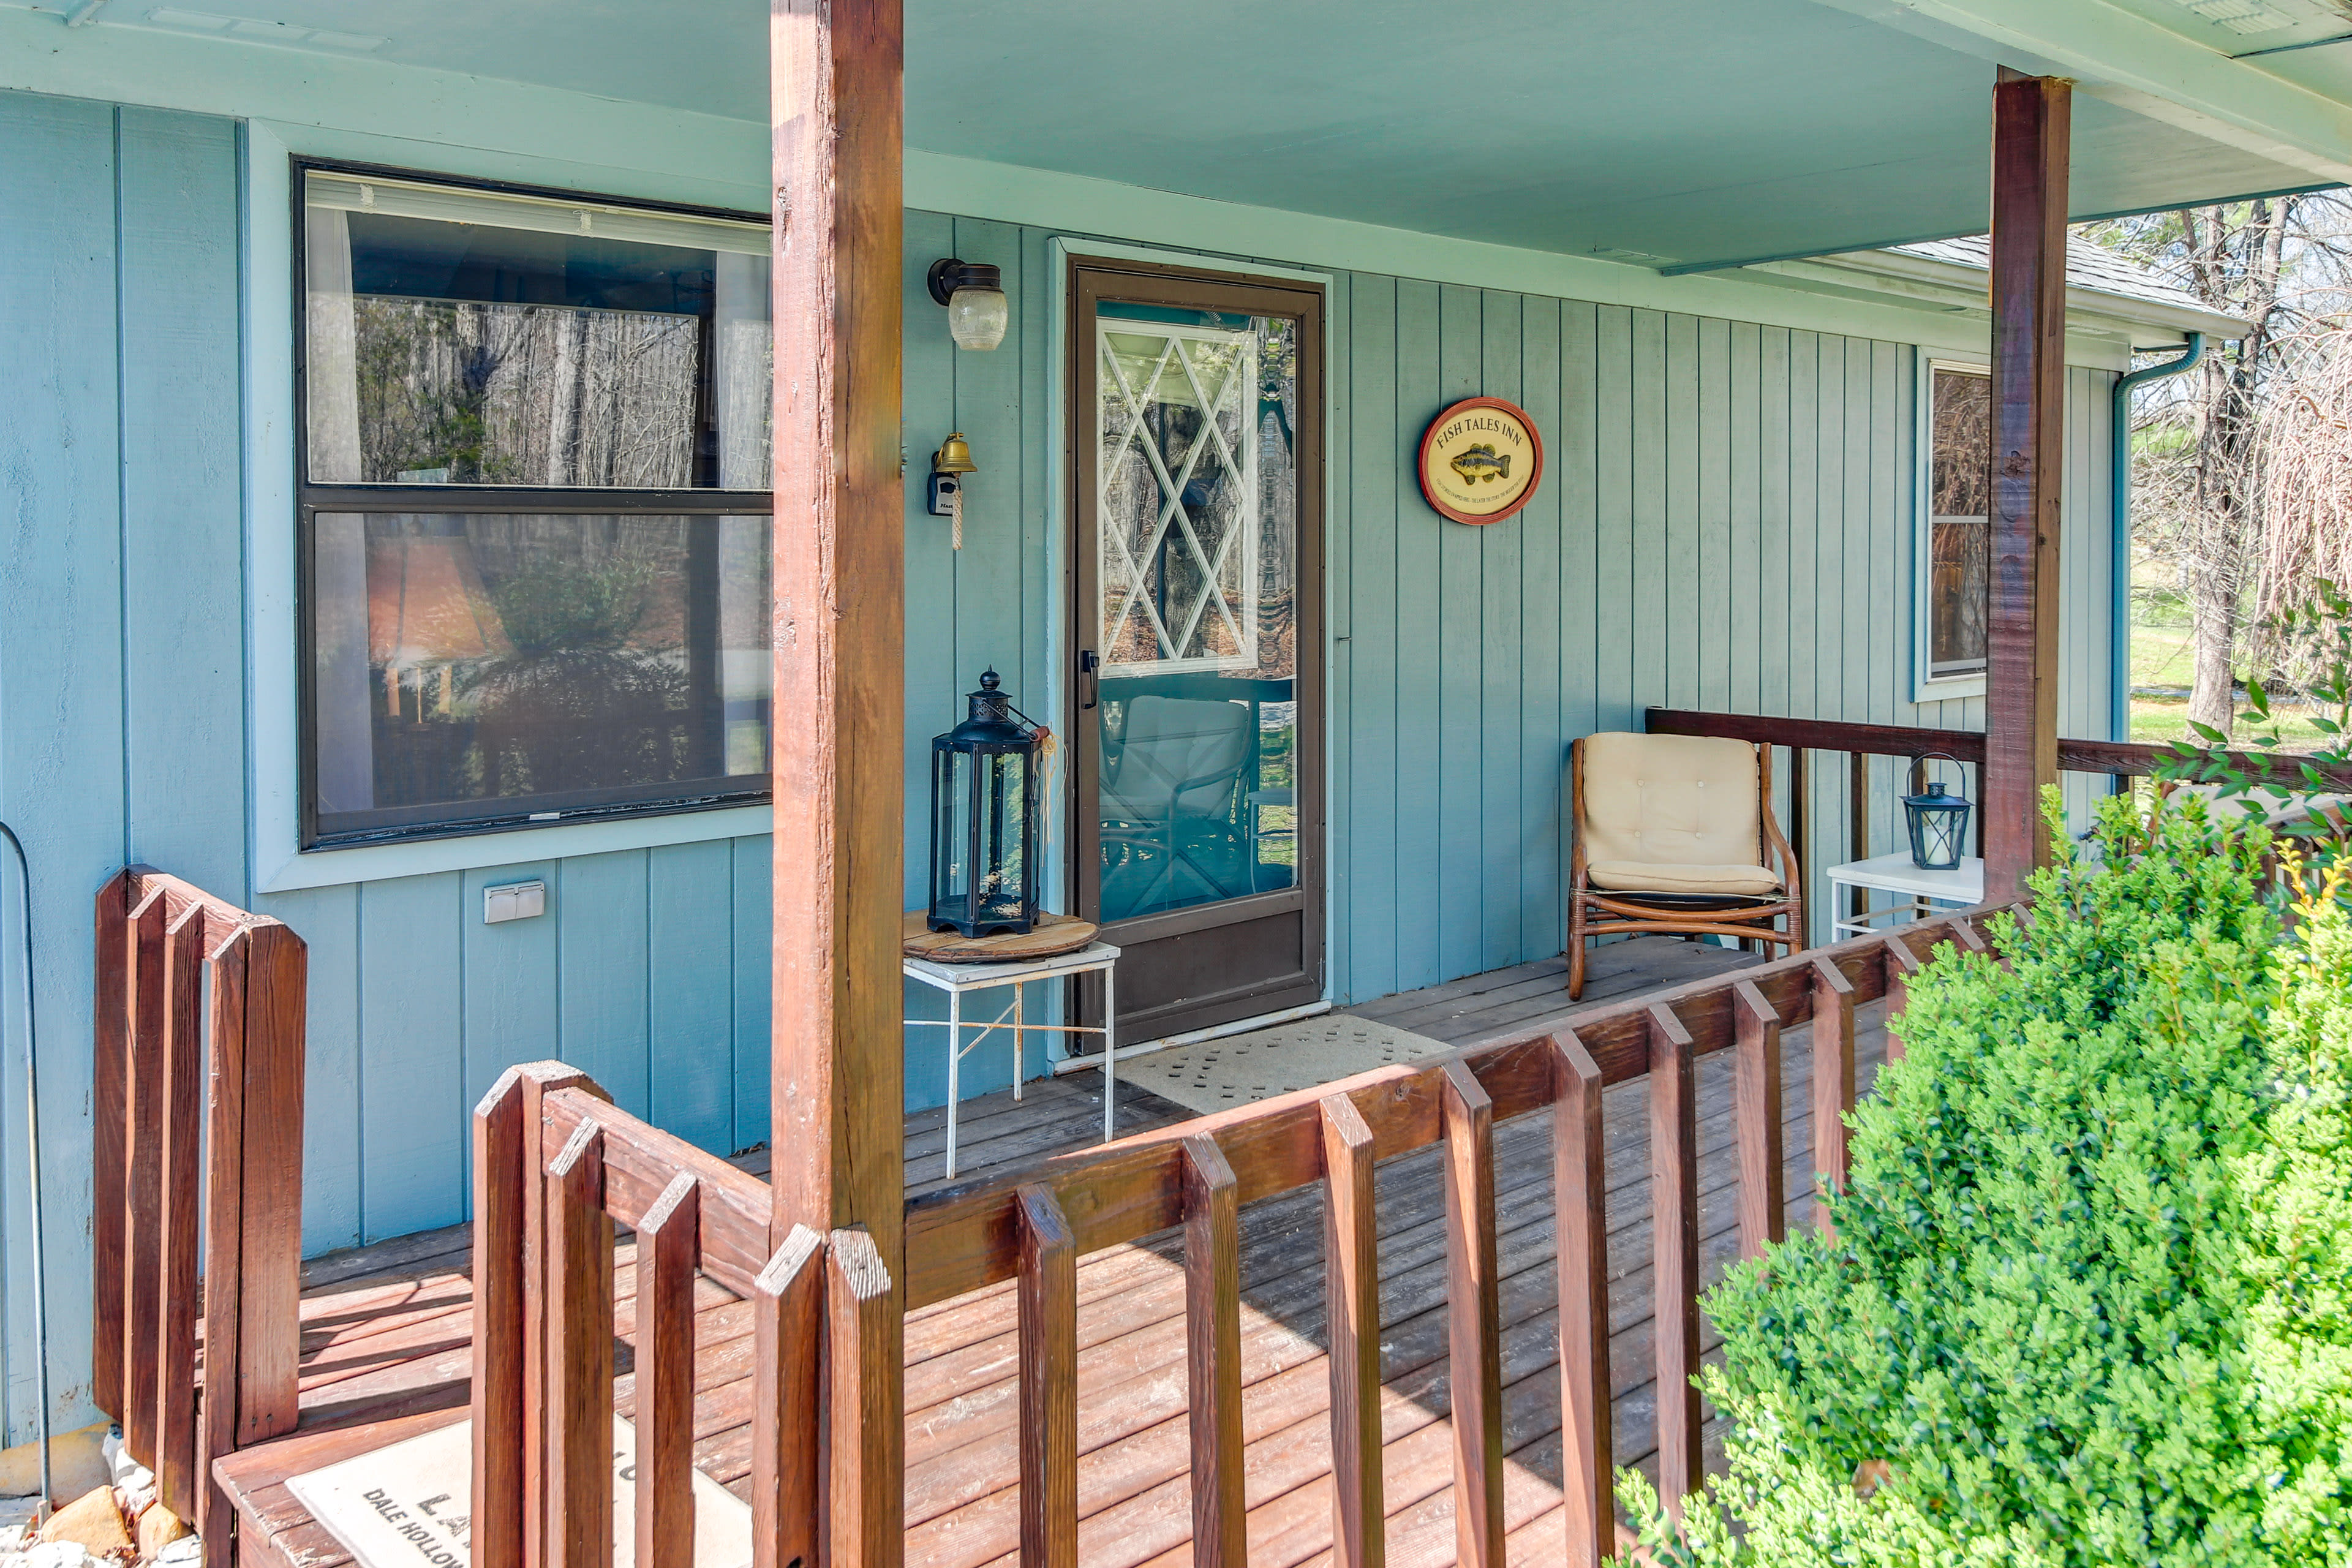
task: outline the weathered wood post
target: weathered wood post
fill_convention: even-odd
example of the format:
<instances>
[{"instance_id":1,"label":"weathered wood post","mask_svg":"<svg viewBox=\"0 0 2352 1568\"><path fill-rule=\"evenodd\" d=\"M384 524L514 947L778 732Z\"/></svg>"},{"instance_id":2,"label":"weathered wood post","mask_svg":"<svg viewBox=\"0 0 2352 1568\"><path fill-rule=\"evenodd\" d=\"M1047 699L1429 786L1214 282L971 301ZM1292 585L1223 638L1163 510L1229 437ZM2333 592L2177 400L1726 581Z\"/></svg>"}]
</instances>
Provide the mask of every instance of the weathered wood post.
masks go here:
<instances>
[{"instance_id":1,"label":"weathered wood post","mask_svg":"<svg viewBox=\"0 0 2352 1568\"><path fill-rule=\"evenodd\" d=\"M898 963L903 827L903 511L901 468L902 24L900 0L772 0L774 404L773 649L772 1243L781 1247L799 1224L828 1241L821 1486L831 1492L821 1555L832 1564L895 1564L902 1555L903 1108Z\"/></svg>"},{"instance_id":2,"label":"weathered wood post","mask_svg":"<svg viewBox=\"0 0 2352 1568\"><path fill-rule=\"evenodd\" d=\"M1988 900L2017 898L2032 868L2047 862L2051 842L2039 811L2042 787L2056 781L2061 513L2064 405L2064 287L2071 83L2005 71L1994 92L1991 260L1991 573L1988 640L1988 737L1980 795Z\"/></svg>"}]
</instances>

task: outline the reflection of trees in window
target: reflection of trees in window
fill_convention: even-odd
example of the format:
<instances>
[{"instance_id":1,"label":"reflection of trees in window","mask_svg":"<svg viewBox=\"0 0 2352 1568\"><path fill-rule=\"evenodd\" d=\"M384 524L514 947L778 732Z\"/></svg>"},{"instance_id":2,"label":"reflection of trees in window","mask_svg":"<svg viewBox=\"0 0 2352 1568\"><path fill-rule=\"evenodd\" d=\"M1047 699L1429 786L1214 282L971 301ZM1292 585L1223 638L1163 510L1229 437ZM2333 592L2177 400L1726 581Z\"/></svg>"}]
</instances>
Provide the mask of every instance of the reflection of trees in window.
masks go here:
<instances>
[{"instance_id":1,"label":"reflection of trees in window","mask_svg":"<svg viewBox=\"0 0 2352 1568\"><path fill-rule=\"evenodd\" d=\"M353 300L362 477L367 482L395 482L404 475L429 476L428 482L676 488L691 483L701 322L694 316L362 295Z\"/></svg>"},{"instance_id":2,"label":"reflection of trees in window","mask_svg":"<svg viewBox=\"0 0 2352 1568\"><path fill-rule=\"evenodd\" d=\"M1933 374L1931 395L1929 675L1939 676L1975 673L1986 658L1990 583L1990 478L1991 397L1989 377L1938 369Z\"/></svg>"}]
</instances>

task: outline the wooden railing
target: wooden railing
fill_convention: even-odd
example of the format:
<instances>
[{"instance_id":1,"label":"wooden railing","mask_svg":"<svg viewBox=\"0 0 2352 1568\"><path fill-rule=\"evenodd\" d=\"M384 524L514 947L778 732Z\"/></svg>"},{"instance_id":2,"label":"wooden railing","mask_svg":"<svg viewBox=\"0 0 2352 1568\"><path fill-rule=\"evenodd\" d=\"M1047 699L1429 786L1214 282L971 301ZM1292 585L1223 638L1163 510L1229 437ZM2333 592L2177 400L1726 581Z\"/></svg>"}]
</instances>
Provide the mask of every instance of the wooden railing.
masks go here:
<instances>
[{"instance_id":1,"label":"wooden railing","mask_svg":"<svg viewBox=\"0 0 2352 1568\"><path fill-rule=\"evenodd\" d=\"M134 866L110 879L96 897L94 1026L93 1400L121 1425L128 1451L155 1472L161 1501L203 1531L208 1561L226 1562L231 1510L205 1481L211 1459L293 1428L297 1417L306 947L283 923L237 909L178 879ZM200 1303L205 1330L200 1360L196 1328Z\"/></svg>"},{"instance_id":2,"label":"wooden railing","mask_svg":"<svg viewBox=\"0 0 2352 1568\"><path fill-rule=\"evenodd\" d=\"M1602 1089L1646 1075L1650 1084L1660 1484L1671 1508L1700 1479L1698 1270L1696 1060L1733 1050L1741 1249L1751 1256L1782 1234L1780 1033L1784 1025L1811 1025L1815 1164L1833 1185L1846 1173L1844 1122L1855 1094L1853 1009L1901 991L1935 942L1983 947L1972 910L1567 1017L1559 1028L1373 1072L1046 1161L1012 1176L912 1199L906 1209L909 1310L1013 1279L1019 1306L1023 1563L1072 1564L1076 1537L1076 1266L1081 1256L1183 1226L1194 1562L1240 1568L1244 1552L1237 1208L1319 1181L1325 1188L1337 1560L1357 1565L1382 1560L1379 1268L1371 1191L1374 1162L1443 1142L1458 1561L1492 1565L1504 1561L1503 1465L1493 1128L1496 1121L1552 1109L1566 1494L1571 1563L1598 1563L1617 1549L1612 1518Z\"/></svg>"},{"instance_id":3,"label":"wooden railing","mask_svg":"<svg viewBox=\"0 0 2352 1568\"><path fill-rule=\"evenodd\" d=\"M898 1411L881 1409L868 1375L900 1350L885 1331L892 1280L864 1231L793 1229L772 1247L768 1184L617 1109L589 1078L556 1061L509 1068L475 1110L472 1560L477 1568L605 1568L614 1561L614 1224L635 1231L635 1561L640 1568L688 1568L693 1560L694 1283L698 1272L752 1305L755 1365L751 1413L755 1563L763 1568L817 1563L822 1517L835 1561L872 1561L853 1543L877 1531L898 1532Z\"/></svg>"}]
</instances>

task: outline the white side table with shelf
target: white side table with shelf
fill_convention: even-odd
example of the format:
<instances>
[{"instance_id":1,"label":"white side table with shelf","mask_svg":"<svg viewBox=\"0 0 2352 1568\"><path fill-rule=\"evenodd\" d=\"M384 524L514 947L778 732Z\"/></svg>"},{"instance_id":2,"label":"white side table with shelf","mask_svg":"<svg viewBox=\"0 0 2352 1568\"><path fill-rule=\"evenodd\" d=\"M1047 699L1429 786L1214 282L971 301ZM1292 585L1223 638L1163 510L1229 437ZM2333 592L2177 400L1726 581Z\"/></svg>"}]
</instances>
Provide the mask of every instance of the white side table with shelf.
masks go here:
<instances>
[{"instance_id":1,"label":"white side table with shelf","mask_svg":"<svg viewBox=\"0 0 2352 1568\"><path fill-rule=\"evenodd\" d=\"M1906 914L1914 919L1935 912L1938 907L1968 907L1983 901L1984 861L1978 858L1964 858L1955 869L1926 870L1916 866L1906 850L1828 868L1826 874L1832 892L1832 941L1867 934L1878 929L1872 922L1886 916ZM1865 890L1865 910L1858 916L1840 919L1835 912L1844 905L1839 895L1849 888ZM1899 900L1880 908L1867 907L1869 891L1896 894Z\"/></svg>"},{"instance_id":2,"label":"white side table with shelf","mask_svg":"<svg viewBox=\"0 0 2352 1568\"><path fill-rule=\"evenodd\" d=\"M1106 1142L1113 1136L1115 1113L1115 1049L1112 1024L1116 1017L1115 965L1121 950L1098 941L1075 952L1035 959L994 963L948 963L902 955L903 976L948 994L949 1016L945 1020L907 1018L906 1026L944 1026L949 1030L946 1176L953 1179L957 1171L960 1068L962 1058L1000 1029L1011 1032L1013 1056L1013 1094L1016 1101L1023 1098L1024 1044L1025 1033L1097 1034L1102 1037L1103 1137ZM1105 1024L1099 1026L1028 1023L1024 1013L1024 983L1043 979L1062 979L1094 971L1103 973ZM967 1024L961 1006L965 994L1011 985L1013 990L1012 1002L993 1021ZM978 1030L967 1039L967 1029Z\"/></svg>"}]
</instances>

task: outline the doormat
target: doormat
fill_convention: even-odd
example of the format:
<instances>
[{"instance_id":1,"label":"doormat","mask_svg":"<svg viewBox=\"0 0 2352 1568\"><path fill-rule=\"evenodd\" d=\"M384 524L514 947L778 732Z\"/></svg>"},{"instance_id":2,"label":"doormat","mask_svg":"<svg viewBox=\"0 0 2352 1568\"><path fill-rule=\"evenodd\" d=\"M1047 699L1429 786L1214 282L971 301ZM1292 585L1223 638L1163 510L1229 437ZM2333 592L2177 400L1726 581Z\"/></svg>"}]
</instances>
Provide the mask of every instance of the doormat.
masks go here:
<instances>
[{"instance_id":1,"label":"doormat","mask_svg":"<svg viewBox=\"0 0 2352 1568\"><path fill-rule=\"evenodd\" d=\"M289 1479L294 1497L346 1547L362 1568L469 1568L470 1420L463 1421ZM747 1568L752 1558L751 1509L698 1470L693 1476L695 1568ZM634 1563L635 1441L632 1423L614 1417L614 1568L626 1568Z\"/></svg>"},{"instance_id":2,"label":"doormat","mask_svg":"<svg viewBox=\"0 0 2352 1568\"><path fill-rule=\"evenodd\" d=\"M1118 1078L1204 1114L1331 1082L1383 1066L1444 1053L1453 1048L1444 1042L1372 1020L1337 1014L1326 1015L1162 1051L1116 1064Z\"/></svg>"}]
</instances>

